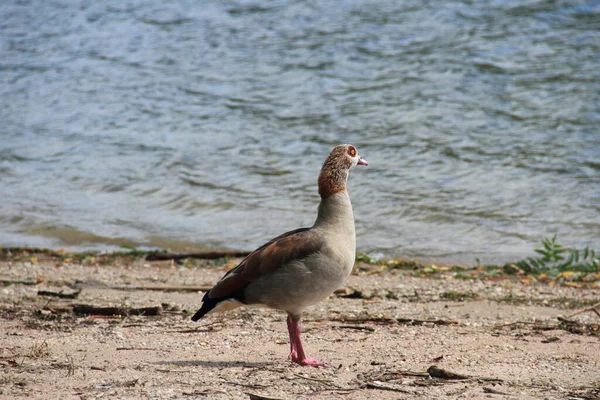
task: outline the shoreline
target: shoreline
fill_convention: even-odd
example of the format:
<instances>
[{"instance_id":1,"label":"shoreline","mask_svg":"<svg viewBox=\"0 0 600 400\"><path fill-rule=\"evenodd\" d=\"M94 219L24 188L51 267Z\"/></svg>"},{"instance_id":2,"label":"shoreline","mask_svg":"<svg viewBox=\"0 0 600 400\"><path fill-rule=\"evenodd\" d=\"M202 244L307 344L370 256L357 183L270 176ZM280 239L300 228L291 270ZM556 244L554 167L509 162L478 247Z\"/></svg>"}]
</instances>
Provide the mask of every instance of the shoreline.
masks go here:
<instances>
[{"instance_id":1,"label":"shoreline","mask_svg":"<svg viewBox=\"0 0 600 400\"><path fill-rule=\"evenodd\" d=\"M427 277L432 276L445 276L449 278L470 279L493 279L501 277L510 277L529 280L554 285L558 284L575 287L600 288L600 270L599 261L594 251L587 248L575 254L584 253L587 258L586 264L561 265L540 263L532 258L501 264L488 264L462 265L454 263L434 262L425 262L419 259L401 258L375 258L363 253L357 253L353 274L361 274L361 268L368 271L374 269L379 272L398 270L410 271L415 276ZM0 247L0 261L29 261L35 263L39 260L54 261L59 265L70 264L93 265L127 264L145 262L164 262L191 267L201 267L225 262L234 267L228 260L241 259L250 253L246 251L218 250L188 253L172 253L165 250L147 250L129 249L111 252L90 251L80 252L69 252L62 249L56 250L45 248L21 247Z\"/></svg>"},{"instance_id":2,"label":"shoreline","mask_svg":"<svg viewBox=\"0 0 600 400\"><path fill-rule=\"evenodd\" d=\"M106 255L20 253L8 258L4 249L0 261L0 395L9 398L87 398L91 397L177 399L206 396L216 399L245 398L281 399L292 398L325 400L336 396L351 400L367 398L395 399L402 394L422 399L458 395L479 400L499 392L511 398L557 400L569 396L587 398L600 390L597 373L600 363L600 339L600 318L594 314L600 294L600 287L564 280L546 282L529 275L483 270L365 260L359 260L345 287L305 312L302 323L308 353L329 362L333 368L303 368L289 362L284 313L263 308L241 308L225 313L211 315L197 324L188 320L207 289L241 258L163 260L151 261L125 253ZM437 369L455 373L466 379L449 379Z\"/></svg>"}]
</instances>

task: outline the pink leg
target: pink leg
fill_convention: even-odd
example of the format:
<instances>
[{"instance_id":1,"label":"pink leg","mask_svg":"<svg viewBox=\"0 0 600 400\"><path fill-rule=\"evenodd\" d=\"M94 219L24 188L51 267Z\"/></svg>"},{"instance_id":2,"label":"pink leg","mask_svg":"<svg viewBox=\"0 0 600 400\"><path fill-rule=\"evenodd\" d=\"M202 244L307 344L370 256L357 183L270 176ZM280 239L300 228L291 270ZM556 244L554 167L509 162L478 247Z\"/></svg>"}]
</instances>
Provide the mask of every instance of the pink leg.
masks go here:
<instances>
[{"instance_id":1,"label":"pink leg","mask_svg":"<svg viewBox=\"0 0 600 400\"><path fill-rule=\"evenodd\" d=\"M298 355L297 349L296 346L296 342L293 338L293 334L292 333L294 329L293 326L291 316L288 316L287 321L288 330L290 338L290 358L293 360L297 359Z\"/></svg>"},{"instance_id":2,"label":"pink leg","mask_svg":"<svg viewBox=\"0 0 600 400\"><path fill-rule=\"evenodd\" d=\"M296 320L290 316L288 316L287 322L290 340L290 350L291 348L290 357L293 362L303 366L322 367L328 366L327 364L321 361L312 358L306 357L302 346L301 339L301 331L297 320Z\"/></svg>"}]
</instances>

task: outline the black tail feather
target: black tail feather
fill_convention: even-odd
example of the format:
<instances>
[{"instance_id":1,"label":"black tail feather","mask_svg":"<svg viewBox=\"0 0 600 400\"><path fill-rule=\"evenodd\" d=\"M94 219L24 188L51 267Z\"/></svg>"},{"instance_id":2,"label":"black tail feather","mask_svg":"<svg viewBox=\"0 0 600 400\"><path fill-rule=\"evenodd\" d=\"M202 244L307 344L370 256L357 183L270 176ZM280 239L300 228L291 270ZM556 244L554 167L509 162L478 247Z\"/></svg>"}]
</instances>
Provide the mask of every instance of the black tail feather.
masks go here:
<instances>
[{"instance_id":1,"label":"black tail feather","mask_svg":"<svg viewBox=\"0 0 600 400\"><path fill-rule=\"evenodd\" d=\"M207 292L202 299L203 303L201 307L191 318L192 321L196 322L209 312L214 308L215 308L220 301L219 299L210 299L208 296L208 292Z\"/></svg>"},{"instance_id":2,"label":"black tail feather","mask_svg":"<svg viewBox=\"0 0 600 400\"><path fill-rule=\"evenodd\" d=\"M208 297L210 292L206 292L202 299L203 304L199 310L192 316L191 320L195 322L202 318L205 315L215 308L219 303L232 299L236 300L243 304L246 304L244 293L244 287L228 297L218 298L216 299Z\"/></svg>"},{"instance_id":3,"label":"black tail feather","mask_svg":"<svg viewBox=\"0 0 600 400\"><path fill-rule=\"evenodd\" d=\"M191 318L192 321L197 321L200 319L214 308L215 308L218 303L218 302L213 300L209 300L204 302L201 307Z\"/></svg>"}]
</instances>

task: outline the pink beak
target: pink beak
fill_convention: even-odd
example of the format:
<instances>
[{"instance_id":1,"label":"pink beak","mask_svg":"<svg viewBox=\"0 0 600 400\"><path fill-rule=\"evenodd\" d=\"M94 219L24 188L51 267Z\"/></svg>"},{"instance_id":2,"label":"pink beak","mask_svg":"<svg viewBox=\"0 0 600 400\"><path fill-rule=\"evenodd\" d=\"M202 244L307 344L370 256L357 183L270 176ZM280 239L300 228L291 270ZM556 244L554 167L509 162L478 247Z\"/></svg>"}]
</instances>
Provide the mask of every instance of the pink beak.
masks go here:
<instances>
[{"instance_id":1,"label":"pink beak","mask_svg":"<svg viewBox=\"0 0 600 400\"><path fill-rule=\"evenodd\" d=\"M365 159L361 158L359 158L358 165L362 165L367 166L369 163Z\"/></svg>"}]
</instances>

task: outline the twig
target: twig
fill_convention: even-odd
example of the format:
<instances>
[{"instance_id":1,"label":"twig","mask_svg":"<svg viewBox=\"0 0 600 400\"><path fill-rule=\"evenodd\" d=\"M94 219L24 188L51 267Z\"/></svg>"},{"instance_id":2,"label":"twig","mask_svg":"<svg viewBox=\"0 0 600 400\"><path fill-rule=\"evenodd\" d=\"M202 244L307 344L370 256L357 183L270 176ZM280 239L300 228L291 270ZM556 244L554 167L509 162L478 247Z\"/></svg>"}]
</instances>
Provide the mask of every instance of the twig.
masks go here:
<instances>
[{"instance_id":1,"label":"twig","mask_svg":"<svg viewBox=\"0 0 600 400\"><path fill-rule=\"evenodd\" d=\"M208 285L194 286L147 286L125 285L117 285L115 286L110 286L110 289L117 290L128 290L151 291L179 292L205 292L210 290L213 286Z\"/></svg>"},{"instance_id":2,"label":"twig","mask_svg":"<svg viewBox=\"0 0 600 400\"><path fill-rule=\"evenodd\" d=\"M191 333L208 332L212 332L216 330L215 327L211 326L198 326L200 327L190 329L172 330L167 331L165 332L172 333Z\"/></svg>"},{"instance_id":3,"label":"twig","mask_svg":"<svg viewBox=\"0 0 600 400\"><path fill-rule=\"evenodd\" d=\"M177 260L186 259L215 259L229 257L234 258L241 257L245 257L250 253L246 251L213 251L215 252L191 253L154 253L146 255L146 260L151 261Z\"/></svg>"},{"instance_id":4,"label":"twig","mask_svg":"<svg viewBox=\"0 0 600 400\"><path fill-rule=\"evenodd\" d=\"M456 380L465 381L469 381L492 382L503 382L503 379L484 377L470 376L456 373L446 370L440 368L434 365L428 368L427 372L430 377L440 379L452 381L458 381Z\"/></svg>"},{"instance_id":5,"label":"twig","mask_svg":"<svg viewBox=\"0 0 600 400\"><path fill-rule=\"evenodd\" d=\"M560 342L560 338L553 336L554 337L549 337L542 340L541 339L541 343L549 343Z\"/></svg>"},{"instance_id":6,"label":"twig","mask_svg":"<svg viewBox=\"0 0 600 400\"><path fill-rule=\"evenodd\" d=\"M579 310L568 315L563 317L563 318L568 319L576 315L591 311L593 312L600 317L600 311L597 309L600 308L600 302L589 307Z\"/></svg>"},{"instance_id":7,"label":"twig","mask_svg":"<svg viewBox=\"0 0 600 400\"><path fill-rule=\"evenodd\" d=\"M333 321L361 323L371 322L380 324L384 323L391 324L396 323L410 325L415 325L415 326L427 324L446 326L449 325L457 325L459 322L452 320L445 320L437 319L423 320L411 318L394 318L383 316L372 316L344 317L343 316L336 318L332 319Z\"/></svg>"},{"instance_id":8,"label":"twig","mask_svg":"<svg viewBox=\"0 0 600 400\"><path fill-rule=\"evenodd\" d=\"M340 325L336 327L340 329L349 329L367 331L372 332L376 329L370 326L350 325Z\"/></svg>"},{"instance_id":9,"label":"twig","mask_svg":"<svg viewBox=\"0 0 600 400\"><path fill-rule=\"evenodd\" d=\"M141 350L154 351L158 351L160 350L155 348L137 347L117 347L116 349L117 351L130 350Z\"/></svg>"},{"instance_id":10,"label":"twig","mask_svg":"<svg viewBox=\"0 0 600 400\"><path fill-rule=\"evenodd\" d=\"M268 387L268 386L260 384L246 383L242 383L223 379L222 382L232 385L250 388L253 389L262 389Z\"/></svg>"},{"instance_id":11,"label":"twig","mask_svg":"<svg viewBox=\"0 0 600 400\"><path fill-rule=\"evenodd\" d=\"M190 333L205 332L216 331L222 324L226 322L237 318L237 315L232 315L228 316L220 316L217 320L211 321L213 322L204 323L196 328L184 329L177 329L166 331L168 333Z\"/></svg>"},{"instance_id":12,"label":"twig","mask_svg":"<svg viewBox=\"0 0 600 400\"><path fill-rule=\"evenodd\" d=\"M557 329L556 324L548 324L541 321L533 321L535 322L527 321L517 321L509 323L495 325L489 328L493 330L498 330L504 328L511 328L516 327L523 326L523 329L526 326L532 326L531 329L541 331L552 330Z\"/></svg>"},{"instance_id":13,"label":"twig","mask_svg":"<svg viewBox=\"0 0 600 400\"><path fill-rule=\"evenodd\" d=\"M372 381L365 384L366 388L384 390L397 392L414 395L415 391L408 390L400 387L400 386L381 382L377 381Z\"/></svg>"},{"instance_id":14,"label":"twig","mask_svg":"<svg viewBox=\"0 0 600 400\"><path fill-rule=\"evenodd\" d=\"M115 315L126 316L134 315L143 316L156 316L161 314L162 310L162 306L148 307L136 308L114 307L98 307L93 305L83 304L78 304L73 306L73 312L77 314L90 315L96 315L111 316Z\"/></svg>"},{"instance_id":15,"label":"twig","mask_svg":"<svg viewBox=\"0 0 600 400\"><path fill-rule=\"evenodd\" d=\"M497 394L504 395L508 395L508 393L502 392L494 389L490 387L483 387L483 389L484 393Z\"/></svg>"},{"instance_id":16,"label":"twig","mask_svg":"<svg viewBox=\"0 0 600 400\"><path fill-rule=\"evenodd\" d=\"M341 289L336 289L334 292L334 294L348 294L352 292L352 289L348 288L339 288Z\"/></svg>"},{"instance_id":17,"label":"twig","mask_svg":"<svg viewBox=\"0 0 600 400\"><path fill-rule=\"evenodd\" d=\"M42 290L38 290L37 295L40 296L45 296L56 297L64 299L74 299L78 297L81 292L81 289L77 291L72 293L64 293L63 291L57 292Z\"/></svg>"},{"instance_id":18,"label":"twig","mask_svg":"<svg viewBox=\"0 0 600 400\"><path fill-rule=\"evenodd\" d=\"M499 378L481 377L475 377L470 379L475 380L481 382L491 382L500 383L504 382L504 380Z\"/></svg>"},{"instance_id":19,"label":"twig","mask_svg":"<svg viewBox=\"0 0 600 400\"><path fill-rule=\"evenodd\" d=\"M68 355L67 358L68 363L67 370L68 368L67 376L73 376L75 373L75 365L73 357L70 355Z\"/></svg>"},{"instance_id":20,"label":"twig","mask_svg":"<svg viewBox=\"0 0 600 400\"><path fill-rule=\"evenodd\" d=\"M541 323L540 322L520 321L516 321L511 323L501 324L495 325L494 328L498 328L514 326L521 325L538 325Z\"/></svg>"},{"instance_id":21,"label":"twig","mask_svg":"<svg viewBox=\"0 0 600 400\"><path fill-rule=\"evenodd\" d=\"M397 321L391 317L381 316L359 316L357 317L341 316L330 319L333 321L357 323L360 324L370 322L374 323L387 324L392 324Z\"/></svg>"},{"instance_id":22,"label":"twig","mask_svg":"<svg viewBox=\"0 0 600 400\"><path fill-rule=\"evenodd\" d=\"M451 320L442 320L438 319L426 320L413 319L405 318L397 318L397 322L401 324L414 325L420 325L429 324L446 326L449 325L457 325L458 323L457 321Z\"/></svg>"},{"instance_id":23,"label":"twig","mask_svg":"<svg viewBox=\"0 0 600 400\"><path fill-rule=\"evenodd\" d=\"M0 284L5 285L3 286L16 285L36 285L41 283L41 281L33 280L18 280L4 279L0 279Z\"/></svg>"},{"instance_id":24,"label":"twig","mask_svg":"<svg viewBox=\"0 0 600 400\"><path fill-rule=\"evenodd\" d=\"M429 375L426 371L420 372L422 371L413 371L408 370L404 371L399 371L395 373L405 376L425 377L429 377Z\"/></svg>"},{"instance_id":25,"label":"twig","mask_svg":"<svg viewBox=\"0 0 600 400\"><path fill-rule=\"evenodd\" d=\"M246 392L245 394L249 396L249 400L285 400L282 398L266 396L254 393Z\"/></svg>"},{"instance_id":26,"label":"twig","mask_svg":"<svg viewBox=\"0 0 600 400\"><path fill-rule=\"evenodd\" d=\"M340 389L343 388L336 384L332 381L328 379L324 379L306 376L298 374L294 374L295 377L318 382Z\"/></svg>"},{"instance_id":27,"label":"twig","mask_svg":"<svg viewBox=\"0 0 600 400\"><path fill-rule=\"evenodd\" d=\"M204 389L202 390L195 390L192 392L182 392L182 395L187 396L193 396L197 399L197 396L207 396L208 394L215 393L220 393L224 394L227 392L220 390L222 391L219 391L211 389Z\"/></svg>"},{"instance_id":28,"label":"twig","mask_svg":"<svg viewBox=\"0 0 600 400\"><path fill-rule=\"evenodd\" d=\"M464 375L459 374L449 371L440 368L436 366L431 366L426 370L432 378L436 378L450 380L461 380L470 379L471 377Z\"/></svg>"},{"instance_id":29,"label":"twig","mask_svg":"<svg viewBox=\"0 0 600 400\"><path fill-rule=\"evenodd\" d=\"M156 369L154 370L158 372L169 373L194 373L198 371L196 371L189 369Z\"/></svg>"}]
</instances>

